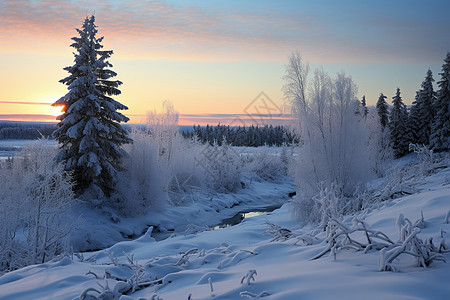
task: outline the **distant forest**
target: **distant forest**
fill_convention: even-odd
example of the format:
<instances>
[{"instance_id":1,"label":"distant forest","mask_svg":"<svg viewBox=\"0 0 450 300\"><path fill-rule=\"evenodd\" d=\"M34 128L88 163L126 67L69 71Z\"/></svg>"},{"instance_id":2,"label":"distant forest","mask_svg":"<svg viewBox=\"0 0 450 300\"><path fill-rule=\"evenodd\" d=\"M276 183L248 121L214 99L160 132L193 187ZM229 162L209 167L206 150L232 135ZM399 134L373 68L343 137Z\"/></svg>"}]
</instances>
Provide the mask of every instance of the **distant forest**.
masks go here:
<instances>
[{"instance_id":1,"label":"distant forest","mask_svg":"<svg viewBox=\"0 0 450 300\"><path fill-rule=\"evenodd\" d=\"M197 137L200 142L212 144L216 143L221 146L224 141L228 144L235 146L244 146L255 147L267 145L270 146L280 146L287 144L297 143L298 140L292 130L285 126L277 126L267 125L259 127L260 126L244 126L232 127L220 124L216 126L194 126L192 130L186 130L182 131L183 137L188 138Z\"/></svg>"},{"instance_id":2,"label":"distant forest","mask_svg":"<svg viewBox=\"0 0 450 300\"><path fill-rule=\"evenodd\" d=\"M267 145L270 146L281 146L285 144L297 143L297 139L292 130L284 126L275 126L269 125L261 126L244 126L232 127L220 124L216 126L205 125L207 126L194 126L188 129L184 126L180 126L181 135L185 138L192 138L196 136L198 140L205 144L205 143L222 145L225 140L227 144L235 146L246 146L255 147ZM0 122L0 139L37 139L43 137L52 137L52 132L56 129L57 123L21 122ZM127 129L131 128L128 124Z\"/></svg>"},{"instance_id":3,"label":"distant forest","mask_svg":"<svg viewBox=\"0 0 450 300\"><path fill-rule=\"evenodd\" d=\"M51 137L52 133L56 128L56 123L51 123L17 122L8 122L0 122L0 139L37 139L43 137Z\"/></svg>"}]
</instances>

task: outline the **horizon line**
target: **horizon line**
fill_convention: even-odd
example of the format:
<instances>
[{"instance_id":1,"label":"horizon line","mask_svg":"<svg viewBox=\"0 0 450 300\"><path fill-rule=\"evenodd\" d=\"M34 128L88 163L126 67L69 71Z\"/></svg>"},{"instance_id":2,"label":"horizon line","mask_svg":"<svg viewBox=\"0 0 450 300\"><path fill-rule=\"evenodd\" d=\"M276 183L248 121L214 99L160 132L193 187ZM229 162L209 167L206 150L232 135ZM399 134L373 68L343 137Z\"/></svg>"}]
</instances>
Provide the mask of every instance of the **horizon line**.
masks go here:
<instances>
[{"instance_id":1,"label":"horizon line","mask_svg":"<svg viewBox=\"0 0 450 300\"><path fill-rule=\"evenodd\" d=\"M288 114L278 114L274 115L268 114L244 114L240 113L234 114L206 113L201 114L179 114L179 125L198 125L202 126L206 125L217 124L233 126L266 125L270 124L275 125L280 125L293 120L292 115ZM59 122L54 115L42 114L0 114L0 121L34 122L58 123ZM146 123L147 114L129 114L130 122L126 124L134 124L138 125Z\"/></svg>"}]
</instances>

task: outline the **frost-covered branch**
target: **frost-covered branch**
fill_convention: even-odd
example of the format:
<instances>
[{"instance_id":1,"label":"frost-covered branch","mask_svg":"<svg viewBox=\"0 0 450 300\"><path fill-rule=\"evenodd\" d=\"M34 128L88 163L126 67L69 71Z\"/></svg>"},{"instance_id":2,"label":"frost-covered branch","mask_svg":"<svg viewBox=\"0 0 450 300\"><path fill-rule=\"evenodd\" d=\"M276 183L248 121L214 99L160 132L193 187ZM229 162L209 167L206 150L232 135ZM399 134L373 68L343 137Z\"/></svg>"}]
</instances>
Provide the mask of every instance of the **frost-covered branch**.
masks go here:
<instances>
[{"instance_id":1,"label":"frost-covered branch","mask_svg":"<svg viewBox=\"0 0 450 300\"><path fill-rule=\"evenodd\" d=\"M264 291L258 294L255 294L248 291L242 291L244 292L240 292L240 296L243 297L254 298L256 299L268 296L272 295L269 292L265 291Z\"/></svg>"},{"instance_id":2,"label":"frost-covered branch","mask_svg":"<svg viewBox=\"0 0 450 300\"><path fill-rule=\"evenodd\" d=\"M241 284L246 283L246 285L250 285L251 281L251 280L256 281L255 277L257 274L256 270L252 269L251 269L243 276L241 280Z\"/></svg>"},{"instance_id":3,"label":"frost-covered branch","mask_svg":"<svg viewBox=\"0 0 450 300\"><path fill-rule=\"evenodd\" d=\"M416 258L420 267L427 267L434 261L446 261L441 253L446 251L445 240L441 231L441 240L439 247L435 247L432 238L430 238L424 242L417 236L425 225L425 223L422 212L421 218L413 223L400 214L395 223L399 229L399 242L395 243L385 234L381 232L368 229L364 222L355 218L351 229L335 219L330 221L327 228L326 248L312 258L313 261L320 258L328 253L336 259L337 252L342 250L351 249L358 251L362 250L366 253L373 249L380 251L379 271L394 271L397 269L393 265L394 260L402 254L410 255ZM361 242L352 237L356 233L363 233L367 242Z\"/></svg>"},{"instance_id":4,"label":"frost-covered branch","mask_svg":"<svg viewBox=\"0 0 450 300\"><path fill-rule=\"evenodd\" d=\"M268 234L269 234L273 237L271 241L284 241L288 239L292 236L292 233L290 229L280 227L279 225L267 221L265 222L269 227L270 228L263 233Z\"/></svg>"}]
</instances>

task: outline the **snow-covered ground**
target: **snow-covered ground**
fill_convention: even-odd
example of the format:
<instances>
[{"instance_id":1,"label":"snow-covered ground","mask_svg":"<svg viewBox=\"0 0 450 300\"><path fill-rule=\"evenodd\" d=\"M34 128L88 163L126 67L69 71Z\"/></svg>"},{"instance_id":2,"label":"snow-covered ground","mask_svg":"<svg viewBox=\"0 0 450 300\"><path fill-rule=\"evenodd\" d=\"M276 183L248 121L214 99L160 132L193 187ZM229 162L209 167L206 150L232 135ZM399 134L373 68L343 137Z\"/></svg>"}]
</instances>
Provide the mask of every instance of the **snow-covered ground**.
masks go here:
<instances>
[{"instance_id":1,"label":"snow-covered ground","mask_svg":"<svg viewBox=\"0 0 450 300\"><path fill-rule=\"evenodd\" d=\"M235 299L263 297L269 299L449 299L450 295L450 265L436 260L427 268L418 268L416 259L403 253L393 262L398 272L379 272L380 251L372 250L367 252L351 250L343 250L337 253L336 258L328 254L316 260L310 260L327 247L325 232L311 226L301 227L290 217L289 204L285 204L279 209L271 213L246 219L238 225L212 231L204 231L193 234L181 234L159 241L151 237L151 230L137 240L120 242L102 251L81 253L58 261L26 267L0 277L0 299L91 299L103 292L105 299L209 299ZM399 232L396 221L400 213L412 221L420 218L422 211L426 225L418 236L423 239L433 238L435 245L439 244L442 228L445 238L450 232L450 225L445 222L450 206L450 170L447 168L425 179L415 187L417 193L384 202L378 207L365 211L357 216L364 221L368 229L381 231L394 241L399 240ZM186 208L176 208L160 219L160 226L169 229L188 217L203 222L207 220L208 211L201 207L204 203ZM262 195L267 194L270 188L263 185L241 193L245 200L264 201ZM293 233L287 240L265 232L270 229L269 222L291 231L273 231L280 233ZM215 221L232 213L223 208L209 216ZM120 297L121 291L128 290L127 280L138 289ZM349 227L355 216L348 216L341 221ZM233 198L239 199L239 195L228 195L229 199L223 201L228 205ZM450 253L443 253L444 258L449 261ZM304 240L311 240L313 245L305 245ZM286 192L281 187L280 198ZM287 191L292 186L284 185ZM363 240L364 236L355 238Z\"/></svg>"},{"instance_id":2,"label":"snow-covered ground","mask_svg":"<svg viewBox=\"0 0 450 300\"><path fill-rule=\"evenodd\" d=\"M252 180L249 176L244 176L242 183L245 184L245 188L239 190L235 193L228 194L208 192L208 190L198 190L191 193L185 193L183 201L184 205L180 206L167 205L163 208L153 209L145 215L129 217L119 217L111 209L103 209L101 213L89 207L79 207L72 214L81 216L77 226L72 235L72 244L77 245L82 249L102 249L124 239L132 239L143 234L150 226L154 227L152 236L159 240L172 236L198 232L212 229L217 226L226 225L226 219L234 217L241 212L264 210L267 208L280 207L289 200L289 193L295 191L293 180L288 177L283 177L274 182Z\"/></svg>"},{"instance_id":3,"label":"snow-covered ground","mask_svg":"<svg viewBox=\"0 0 450 300\"><path fill-rule=\"evenodd\" d=\"M0 139L0 159L10 157L12 157L23 148L28 145L34 142L35 142L35 140L23 139L6 139L4 140ZM56 147L57 143L56 141L50 139L45 141L47 145L52 147Z\"/></svg>"}]
</instances>

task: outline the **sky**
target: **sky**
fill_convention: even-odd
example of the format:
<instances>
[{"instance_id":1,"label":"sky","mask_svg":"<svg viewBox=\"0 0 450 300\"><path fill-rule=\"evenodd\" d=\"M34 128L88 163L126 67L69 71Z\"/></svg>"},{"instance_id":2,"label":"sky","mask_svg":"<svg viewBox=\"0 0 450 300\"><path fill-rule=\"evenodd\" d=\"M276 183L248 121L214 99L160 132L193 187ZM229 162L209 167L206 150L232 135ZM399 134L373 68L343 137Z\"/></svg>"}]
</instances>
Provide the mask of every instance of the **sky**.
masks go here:
<instances>
[{"instance_id":1,"label":"sky","mask_svg":"<svg viewBox=\"0 0 450 300\"><path fill-rule=\"evenodd\" d=\"M163 101L170 101L180 114L180 124L218 124L258 123L251 115L267 113L274 116L287 111L282 91L286 63L290 54L298 50L312 68L322 67L332 75L342 71L352 76L358 88L358 98L365 94L368 105L374 105L381 91L391 100L399 86L405 104L411 104L429 67L437 80L445 55L450 49L450 0L417 1L413 0L342 1L326 0L309 1L301 0L250 0L156 1L82 0L12 1L0 0L0 120L54 121L58 111L49 105L67 93L67 87L58 81L69 74L62 68L74 64L70 38L77 35L75 28L80 28L86 15L95 14L97 26L105 49L115 51L110 61L123 84L117 100L130 108L124 112L135 123L144 123L147 111L161 111Z\"/></svg>"}]
</instances>

